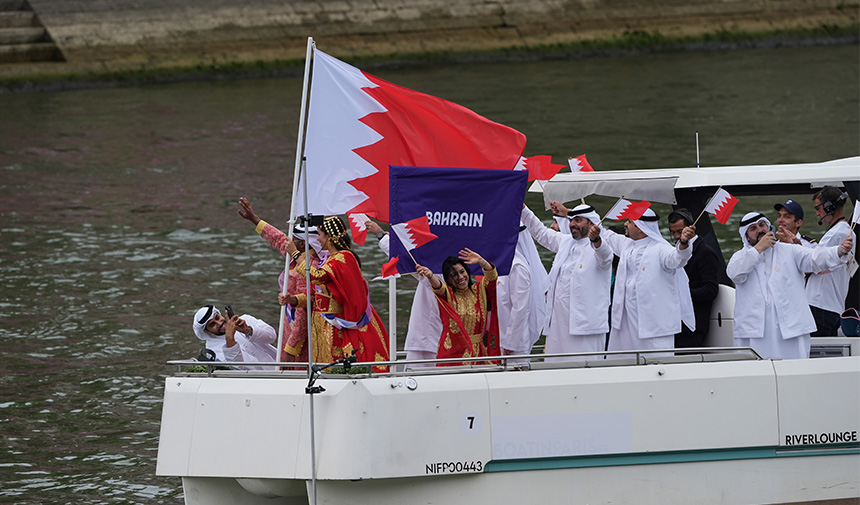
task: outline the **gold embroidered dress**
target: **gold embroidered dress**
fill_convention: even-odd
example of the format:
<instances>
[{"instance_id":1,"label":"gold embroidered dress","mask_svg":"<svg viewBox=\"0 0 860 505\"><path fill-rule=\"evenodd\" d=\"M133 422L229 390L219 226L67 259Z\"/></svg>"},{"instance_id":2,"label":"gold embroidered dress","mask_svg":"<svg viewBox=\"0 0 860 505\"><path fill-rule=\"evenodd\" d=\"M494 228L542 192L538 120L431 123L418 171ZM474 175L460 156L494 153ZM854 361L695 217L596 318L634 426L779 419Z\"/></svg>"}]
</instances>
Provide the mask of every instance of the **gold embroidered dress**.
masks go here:
<instances>
[{"instance_id":1,"label":"gold embroidered dress","mask_svg":"<svg viewBox=\"0 0 860 505\"><path fill-rule=\"evenodd\" d=\"M341 357L350 355L356 349L359 362L387 361L389 359L388 336L380 318L369 302L367 284L363 277L355 256L348 249L331 253L327 259L316 268L312 266L310 270L311 280L314 290L312 322L313 346L313 358L315 362L331 362ZM341 323L358 323L357 327L335 327ZM297 296L299 305L306 303L306 295ZM304 272L305 266L303 261L295 268Z\"/></svg>"},{"instance_id":2,"label":"gold embroidered dress","mask_svg":"<svg viewBox=\"0 0 860 505\"><path fill-rule=\"evenodd\" d=\"M495 266L491 264L492 270L485 270L482 278L467 289L461 290L456 290L444 283L433 291L454 309L462 322L463 326L468 334L472 345L472 356L486 356L490 355L484 340L484 335L489 331L488 308L488 297L495 293L498 276Z\"/></svg>"}]
</instances>

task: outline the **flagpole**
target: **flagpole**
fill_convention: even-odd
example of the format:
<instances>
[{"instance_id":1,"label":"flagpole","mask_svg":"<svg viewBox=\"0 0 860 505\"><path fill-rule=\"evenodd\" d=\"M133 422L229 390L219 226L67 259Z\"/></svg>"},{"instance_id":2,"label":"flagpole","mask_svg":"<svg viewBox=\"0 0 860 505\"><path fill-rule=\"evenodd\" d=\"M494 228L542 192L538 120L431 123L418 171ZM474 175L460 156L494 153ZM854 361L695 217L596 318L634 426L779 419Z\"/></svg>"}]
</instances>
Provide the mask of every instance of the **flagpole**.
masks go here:
<instances>
[{"instance_id":1,"label":"flagpole","mask_svg":"<svg viewBox=\"0 0 860 505\"><path fill-rule=\"evenodd\" d=\"M697 131L695 132L696 144L696 148L697 168L700 168L699 139L699 132Z\"/></svg>"},{"instance_id":2,"label":"flagpole","mask_svg":"<svg viewBox=\"0 0 860 505\"><path fill-rule=\"evenodd\" d=\"M389 280L389 353L391 361L396 361L397 340L396 337L397 330L396 323L396 279L393 275Z\"/></svg>"},{"instance_id":3,"label":"flagpole","mask_svg":"<svg viewBox=\"0 0 860 505\"><path fill-rule=\"evenodd\" d=\"M309 87L310 81L310 73L312 66L313 49L315 45L312 37L308 37L306 53L306 64L305 64L301 106L296 149L296 156L294 168L294 179L292 189L290 216L289 224L290 228L288 235L292 238L292 227L295 222L296 198L298 194L299 179L301 170L301 165L304 154L306 125L308 104L310 91Z\"/></svg>"},{"instance_id":4,"label":"flagpole","mask_svg":"<svg viewBox=\"0 0 860 505\"><path fill-rule=\"evenodd\" d=\"M699 215L693 223L692 226L695 226L699 219L704 215L705 211L705 210L710 204L713 199L722 187L720 185L714 195L708 202Z\"/></svg>"},{"instance_id":5,"label":"flagpole","mask_svg":"<svg viewBox=\"0 0 860 505\"><path fill-rule=\"evenodd\" d=\"M406 250L406 251L409 255L411 259L412 259L416 266L418 266L418 264L411 252L411 250L407 249ZM404 248L405 250L405 247Z\"/></svg>"},{"instance_id":6,"label":"flagpole","mask_svg":"<svg viewBox=\"0 0 860 505\"><path fill-rule=\"evenodd\" d=\"M852 223L849 232L849 236L853 233L856 223L857 225L858 218L857 220L858 212L858 205L860 205L860 200L855 200L853 213L852 216Z\"/></svg>"},{"instance_id":7,"label":"flagpole","mask_svg":"<svg viewBox=\"0 0 860 505\"><path fill-rule=\"evenodd\" d=\"M293 238L293 229L295 221L295 210L298 185L304 153L304 137L306 122L307 104L309 96L309 79L312 62L312 51L314 44L312 37L308 37L302 96L296 153L296 159L294 167L294 176L290 206L290 215L288 226L287 236ZM279 319L277 345L277 356L280 361L283 348L283 330L285 318L286 307L282 306L280 312ZM286 294L288 283L289 268L292 258L287 254L285 258L284 279L282 290L282 294ZM310 255L306 255L307 262ZM310 311L308 319L310 325Z\"/></svg>"},{"instance_id":8,"label":"flagpole","mask_svg":"<svg viewBox=\"0 0 860 505\"><path fill-rule=\"evenodd\" d=\"M306 160L304 154L308 104L310 92L310 72L312 67L313 49L315 45L312 37L308 37L301 106L296 151L296 160L294 168L294 180L292 190L288 237L293 237L293 228L295 221L296 199L301 172L306 168ZM312 328L312 302L310 272L311 262L309 257L310 249L308 231L310 223L306 221L305 247L306 255L305 260L306 266L305 270L307 291L306 290L307 332L308 366L307 371L309 379L313 377L313 357L314 359ZM314 394L309 394L309 417L311 460L311 505L317 505L316 475L315 428ZM304 215L309 218L307 195L307 174L302 178ZM283 320L285 316L285 305L281 312L281 322L279 326L278 346L279 352L282 347L283 331ZM289 264L291 258L287 255L285 271L288 272ZM283 290L285 295L287 283L285 278Z\"/></svg>"}]
</instances>

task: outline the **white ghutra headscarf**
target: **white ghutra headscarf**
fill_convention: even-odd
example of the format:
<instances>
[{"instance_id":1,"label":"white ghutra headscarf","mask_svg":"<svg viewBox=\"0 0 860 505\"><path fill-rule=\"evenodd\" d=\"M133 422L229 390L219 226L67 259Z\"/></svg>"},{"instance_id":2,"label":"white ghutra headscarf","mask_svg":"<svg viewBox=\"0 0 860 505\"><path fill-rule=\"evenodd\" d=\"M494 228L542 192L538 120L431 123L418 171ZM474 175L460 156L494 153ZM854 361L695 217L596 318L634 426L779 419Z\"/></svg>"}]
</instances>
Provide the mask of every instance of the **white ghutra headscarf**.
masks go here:
<instances>
[{"instance_id":1,"label":"white ghutra headscarf","mask_svg":"<svg viewBox=\"0 0 860 505\"><path fill-rule=\"evenodd\" d=\"M216 355L216 359L220 361L225 361L223 350L226 343L225 339L220 336L216 336L205 331L206 324L213 318L215 314L221 314L218 308L213 305L208 305L199 309L195 314L192 327L197 338L206 343L206 348L212 350Z\"/></svg>"},{"instance_id":2,"label":"white ghutra headscarf","mask_svg":"<svg viewBox=\"0 0 860 505\"><path fill-rule=\"evenodd\" d=\"M739 232L743 243L745 247L752 247L748 240L747 231L749 227L763 220L767 223L769 228L771 225L770 221L762 214L758 212L751 212L744 215L740 223Z\"/></svg>"}]
</instances>

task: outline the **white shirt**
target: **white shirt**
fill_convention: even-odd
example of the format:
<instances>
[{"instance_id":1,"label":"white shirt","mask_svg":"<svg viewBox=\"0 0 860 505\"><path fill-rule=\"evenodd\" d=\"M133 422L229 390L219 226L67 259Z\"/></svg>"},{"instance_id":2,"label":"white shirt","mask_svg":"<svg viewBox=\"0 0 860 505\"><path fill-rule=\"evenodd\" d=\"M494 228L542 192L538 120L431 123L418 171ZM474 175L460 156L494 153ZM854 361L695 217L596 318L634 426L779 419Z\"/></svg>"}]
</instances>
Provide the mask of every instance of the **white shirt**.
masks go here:
<instances>
[{"instance_id":1,"label":"white shirt","mask_svg":"<svg viewBox=\"0 0 860 505\"><path fill-rule=\"evenodd\" d=\"M685 249L680 249L680 242L674 247L664 240L656 240L649 237L638 240L634 240L608 230L603 230L601 236L619 258L613 298L612 319L612 328L619 329L623 317L633 317L637 321L633 327L638 328L638 338L643 339L672 335L681 332L682 302L677 279L677 270L682 268L692 256L692 240ZM689 302L689 290L687 286L685 305ZM629 307L634 313L624 314Z\"/></svg>"},{"instance_id":2,"label":"white shirt","mask_svg":"<svg viewBox=\"0 0 860 505\"><path fill-rule=\"evenodd\" d=\"M847 265L843 263L831 269L816 270L808 279L806 287L806 297L809 305L828 311L841 314L845 307L845 301L848 292L850 277ZM819 247L826 247L839 246L848 235L850 231L850 226L845 220L841 220L825 233L818 243ZM851 231L854 242L849 256L854 257L856 245L856 235Z\"/></svg>"},{"instance_id":3,"label":"white shirt","mask_svg":"<svg viewBox=\"0 0 860 505\"><path fill-rule=\"evenodd\" d=\"M498 278L496 291L497 307L500 330L500 344L502 349L519 354L527 354L540 336L546 317L547 307L546 293L549 286L548 277L532 239L527 231L521 231L518 235L516 249L509 274Z\"/></svg>"},{"instance_id":4,"label":"white shirt","mask_svg":"<svg viewBox=\"0 0 860 505\"><path fill-rule=\"evenodd\" d=\"M276 341L277 335L274 329L268 324L261 320L246 314L240 317L253 330L250 336L238 331L235 332L236 345L229 347L223 346L224 359L228 362L263 362L276 361L277 351L272 344ZM252 366L241 366L238 368L249 369L274 370L276 367Z\"/></svg>"},{"instance_id":5,"label":"white shirt","mask_svg":"<svg viewBox=\"0 0 860 505\"><path fill-rule=\"evenodd\" d=\"M567 333L571 335L588 335L608 332L608 317L611 279L612 251L605 243L599 248L595 249L588 238L574 239L572 235L554 231L546 227L529 208L523 208L521 219L534 239L543 246L556 253L549 275L548 309L545 327L567 324ZM557 321L560 316L567 321Z\"/></svg>"}]
</instances>

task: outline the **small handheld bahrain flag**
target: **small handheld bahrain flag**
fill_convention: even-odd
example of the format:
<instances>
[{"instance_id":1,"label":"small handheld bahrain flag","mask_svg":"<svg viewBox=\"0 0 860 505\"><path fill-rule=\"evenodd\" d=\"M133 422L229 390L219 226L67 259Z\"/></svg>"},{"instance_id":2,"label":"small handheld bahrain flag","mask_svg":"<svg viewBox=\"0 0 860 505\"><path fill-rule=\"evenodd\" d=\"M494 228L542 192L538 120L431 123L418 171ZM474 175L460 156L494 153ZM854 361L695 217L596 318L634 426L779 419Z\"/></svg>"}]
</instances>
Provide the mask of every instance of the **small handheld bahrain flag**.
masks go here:
<instances>
[{"instance_id":1,"label":"small handheld bahrain flag","mask_svg":"<svg viewBox=\"0 0 860 505\"><path fill-rule=\"evenodd\" d=\"M714 215L717 220L722 224L726 224L738 200L722 188L719 188L715 194L703 210Z\"/></svg>"},{"instance_id":2,"label":"small handheld bahrain flag","mask_svg":"<svg viewBox=\"0 0 860 505\"><path fill-rule=\"evenodd\" d=\"M366 224L369 220L367 216L361 213L348 213L347 215L352 233L352 238L353 242L359 245L364 245L366 240L367 230Z\"/></svg>"},{"instance_id":3,"label":"small handheld bahrain flag","mask_svg":"<svg viewBox=\"0 0 860 505\"><path fill-rule=\"evenodd\" d=\"M386 279L392 277L398 277L397 263L400 257L396 256L389 260L389 261L382 265L381 272L381 278Z\"/></svg>"},{"instance_id":4,"label":"small handheld bahrain flag","mask_svg":"<svg viewBox=\"0 0 860 505\"><path fill-rule=\"evenodd\" d=\"M594 170L586 158L586 154L578 156L569 158L568 162L572 172L594 172Z\"/></svg>"},{"instance_id":5,"label":"small handheld bahrain flag","mask_svg":"<svg viewBox=\"0 0 860 505\"><path fill-rule=\"evenodd\" d=\"M402 223L390 225L392 229L406 250L410 251L427 243L439 237L430 231L428 217L425 215Z\"/></svg>"},{"instance_id":6,"label":"small handheld bahrain flag","mask_svg":"<svg viewBox=\"0 0 860 505\"><path fill-rule=\"evenodd\" d=\"M618 221L623 219L638 220L650 206L650 201L632 202L621 197L606 214L605 218Z\"/></svg>"},{"instance_id":7,"label":"small handheld bahrain flag","mask_svg":"<svg viewBox=\"0 0 860 505\"><path fill-rule=\"evenodd\" d=\"M520 160L514 170L528 170L528 181L532 181L536 180L543 181L548 181L562 169L564 165L552 163L551 156L547 155L537 155L539 156L521 157Z\"/></svg>"}]
</instances>

